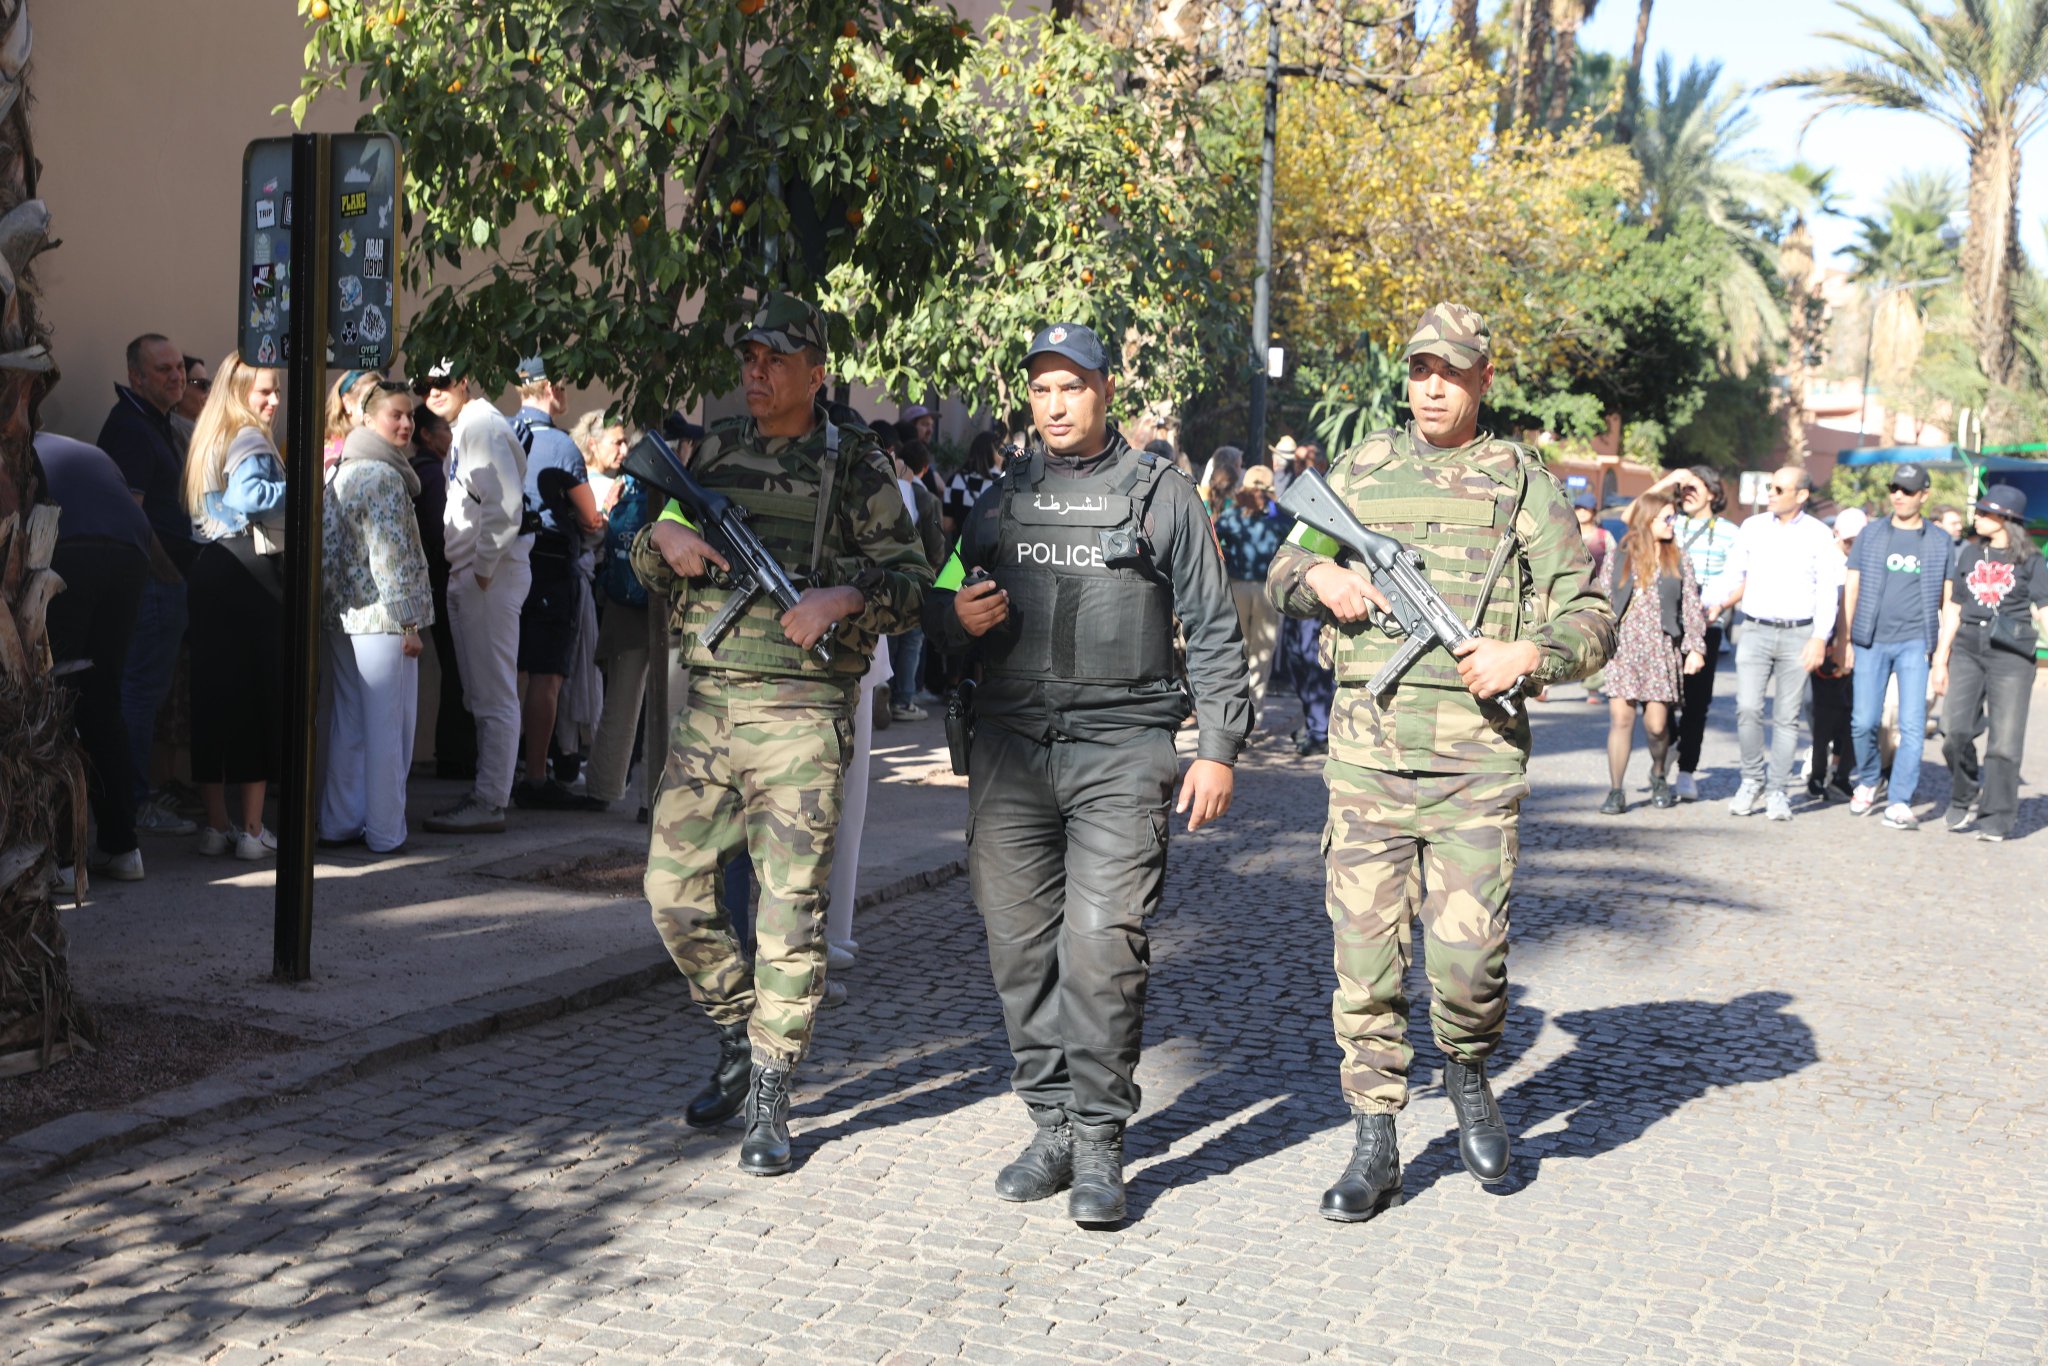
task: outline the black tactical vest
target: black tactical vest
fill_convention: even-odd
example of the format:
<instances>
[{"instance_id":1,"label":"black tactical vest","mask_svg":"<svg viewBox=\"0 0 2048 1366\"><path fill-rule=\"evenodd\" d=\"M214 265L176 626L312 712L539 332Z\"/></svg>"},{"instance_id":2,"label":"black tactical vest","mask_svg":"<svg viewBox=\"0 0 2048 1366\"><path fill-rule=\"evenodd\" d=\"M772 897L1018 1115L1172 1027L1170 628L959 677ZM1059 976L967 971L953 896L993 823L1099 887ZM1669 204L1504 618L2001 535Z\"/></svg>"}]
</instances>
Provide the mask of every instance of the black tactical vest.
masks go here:
<instances>
[{"instance_id":1,"label":"black tactical vest","mask_svg":"<svg viewBox=\"0 0 2048 1366\"><path fill-rule=\"evenodd\" d=\"M1154 562L1142 522L1160 471L1155 455L1125 449L1088 478L1045 478L1043 449L1033 448L1005 475L996 548L987 568L1008 597L1013 629L993 633L983 641L982 660L989 675L1037 680L1117 684L1172 678L1175 672L1172 586Z\"/></svg>"}]
</instances>

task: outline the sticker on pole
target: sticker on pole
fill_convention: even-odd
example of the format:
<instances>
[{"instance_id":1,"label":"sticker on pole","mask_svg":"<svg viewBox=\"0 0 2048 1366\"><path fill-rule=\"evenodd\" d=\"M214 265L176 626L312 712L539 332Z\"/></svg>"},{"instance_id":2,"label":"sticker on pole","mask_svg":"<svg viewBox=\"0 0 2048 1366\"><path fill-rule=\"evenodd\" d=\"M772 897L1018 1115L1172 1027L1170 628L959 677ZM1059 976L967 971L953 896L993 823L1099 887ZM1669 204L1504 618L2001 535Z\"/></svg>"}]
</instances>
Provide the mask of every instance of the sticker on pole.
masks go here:
<instances>
[{"instance_id":1,"label":"sticker on pole","mask_svg":"<svg viewBox=\"0 0 2048 1366\"><path fill-rule=\"evenodd\" d=\"M325 267L308 286L327 289L330 337L347 337L342 355L331 349L326 361L355 368L383 368L390 364L397 321L396 292L387 283L372 291L365 283L384 280L398 258L399 142L387 133L351 133L330 135L334 232L324 245ZM237 309L239 355L249 364L275 365L289 356L291 290L288 279L295 211L290 138L252 140L245 153L242 198L239 210L241 245L240 296Z\"/></svg>"}]
</instances>

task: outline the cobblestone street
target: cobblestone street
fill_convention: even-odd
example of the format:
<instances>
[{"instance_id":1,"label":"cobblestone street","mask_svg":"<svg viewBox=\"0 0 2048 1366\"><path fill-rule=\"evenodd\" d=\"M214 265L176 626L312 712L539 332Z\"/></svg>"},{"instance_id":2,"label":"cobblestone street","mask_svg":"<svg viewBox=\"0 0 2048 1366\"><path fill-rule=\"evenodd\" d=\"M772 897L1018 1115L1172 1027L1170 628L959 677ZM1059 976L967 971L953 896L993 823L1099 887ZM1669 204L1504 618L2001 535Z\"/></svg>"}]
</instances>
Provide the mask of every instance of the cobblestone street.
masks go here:
<instances>
[{"instance_id":1,"label":"cobblestone street","mask_svg":"<svg viewBox=\"0 0 2048 1366\"><path fill-rule=\"evenodd\" d=\"M1144 1107L1130 1134L1132 1218L1117 1232L1076 1229L1059 1200L1019 1207L992 1198L989 1180L1029 1133L1014 1101L980 926L960 879L874 910L858 928L862 957L797 1089L795 1174L758 1181L734 1169L738 1128L695 1134L677 1118L716 1050L679 982L234 1120L183 1130L0 1196L0 1341L15 1359L384 1360L1049 1361L2039 1361L2048 1332L2048 1181L2042 1170L2044 800L2029 790L2018 839L2003 846L1806 809L1789 826L1730 820L1732 677L1723 678L1705 802L1602 818L1604 710L1560 701L1538 709L1539 740L1514 910L1513 1008L1494 1080L1517 1143L1514 1175L1488 1190L1465 1175L1418 1004L1416 1096L1400 1122L1407 1204L1364 1226L1323 1222L1315 1204L1349 1151L1328 1020L1329 932L1320 902L1320 774L1270 740L1245 760L1236 807L1217 828L1175 839L1167 906L1154 928ZM1921 789L1922 809L1947 797L1936 745Z\"/></svg>"}]
</instances>

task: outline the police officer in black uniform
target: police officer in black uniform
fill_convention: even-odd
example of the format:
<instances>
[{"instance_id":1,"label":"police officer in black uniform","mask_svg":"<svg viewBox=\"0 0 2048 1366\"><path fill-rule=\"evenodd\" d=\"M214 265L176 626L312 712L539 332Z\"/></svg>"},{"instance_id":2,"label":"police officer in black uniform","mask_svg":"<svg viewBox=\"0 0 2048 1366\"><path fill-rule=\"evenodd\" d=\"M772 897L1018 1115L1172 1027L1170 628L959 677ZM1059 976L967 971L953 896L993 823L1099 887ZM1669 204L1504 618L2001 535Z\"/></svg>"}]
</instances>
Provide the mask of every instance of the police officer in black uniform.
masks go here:
<instances>
[{"instance_id":1,"label":"police officer in black uniform","mask_svg":"<svg viewBox=\"0 0 2048 1366\"><path fill-rule=\"evenodd\" d=\"M1246 659L1224 567L1195 489L1166 459L1132 449L1107 419L1114 386L1102 345L1088 328L1067 322L1040 331L1028 351L1028 395L1039 440L1012 461L968 517L959 552L966 567L987 573L930 613L952 653L973 652L981 671L970 760L969 866L972 890L986 922L991 963L1015 1063L1012 1083L1038 1125L1029 1147L997 1177L996 1194L1011 1201L1042 1200L1070 1186L1069 1215L1081 1224L1113 1224L1123 1219L1122 1128L1138 1106L1137 1068L1149 958L1145 920L1162 899L1169 811L1187 814L1189 831L1221 817L1231 803L1234 761L1254 725ZM1199 749L1176 793L1176 735L1191 710L1199 717ZM1175 675L1174 616L1184 625L1191 690Z\"/></svg>"}]
</instances>

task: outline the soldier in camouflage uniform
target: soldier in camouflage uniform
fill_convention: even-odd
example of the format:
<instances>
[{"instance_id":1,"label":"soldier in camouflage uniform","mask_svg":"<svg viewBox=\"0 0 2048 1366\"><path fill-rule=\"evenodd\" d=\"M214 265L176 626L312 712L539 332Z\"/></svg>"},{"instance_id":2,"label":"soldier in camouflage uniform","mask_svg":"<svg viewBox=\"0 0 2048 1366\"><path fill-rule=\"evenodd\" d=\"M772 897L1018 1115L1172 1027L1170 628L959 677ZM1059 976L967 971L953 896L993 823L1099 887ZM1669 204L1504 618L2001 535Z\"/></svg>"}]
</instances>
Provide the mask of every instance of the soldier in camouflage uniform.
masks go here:
<instances>
[{"instance_id":1,"label":"soldier in camouflage uniform","mask_svg":"<svg viewBox=\"0 0 2048 1366\"><path fill-rule=\"evenodd\" d=\"M859 684L880 638L915 623L932 576L891 470L866 428L832 424L817 401L824 381L825 335L817 311L786 296L770 295L738 342L748 417L715 424L690 459L699 482L748 508L755 533L803 588L799 603L785 614L763 593L713 654L696 638L729 598L708 567L729 567L672 506L632 544L632 567L651 592L670 601L670 620L693 675L654 810L645 889L663 942L722 1036L713 1080L686 1110L688 1123L708 1128L746 1109L740 1168L755 1175L779 1175L792 1165L787 1124L791 1071L806 1053L825 984L825 902ZM717 894L720 868L744 851L759 883L755 958L750 972ZM828 668L809 651L829 634L837 653Z\"/></svg>"},{"instance_id":2,"label":"soldier in camouflage uniform","mask_svg":"<svg viewBox=\"0 0 2048 1366\"><path fill-rule=\"evenodd\" d=\"M1460 1157L1480 1181L1497 1181L1508 1171L1509 1139L1486 1077L1485 1061L1499 1040L1506 1012L1507 900L1515 866L1530 733L1525 709L1495 700L1521 680L1526 691L1582 677L1602 665L1615 640L1611 608L1594 586L1591 565L1567 497L1529 449L1478 430L1479 401L1493 378L1488 329L1476 312L1447 303L1428 310L1406 349L1412 424L1374 434L1332 463L1330 485L1362 522L1422 552L1431 584L1482 634L1456 652L1430 651L1384 697L1369 697L1365 682L1402 643L1380 626L1387 604L1367 578L1335 560L1336 544L1300 523L1270 567L1268 595L1289 616L1323 620L1338 682L1325 774L1331 802L1323 841L1337 980L1332 1016L1342 1056L1342 1089L1354 1113L1356 1148L1342 1179L1322 1198L1325 1218L1367 1220L1402 1198L1393 1116L1405 1105L1410 1063L1404 986L1413 917L1423 920L1434 1039L1447 1057L1445 1087L1458 1118Z\"/></svg>"}]
</instances>

